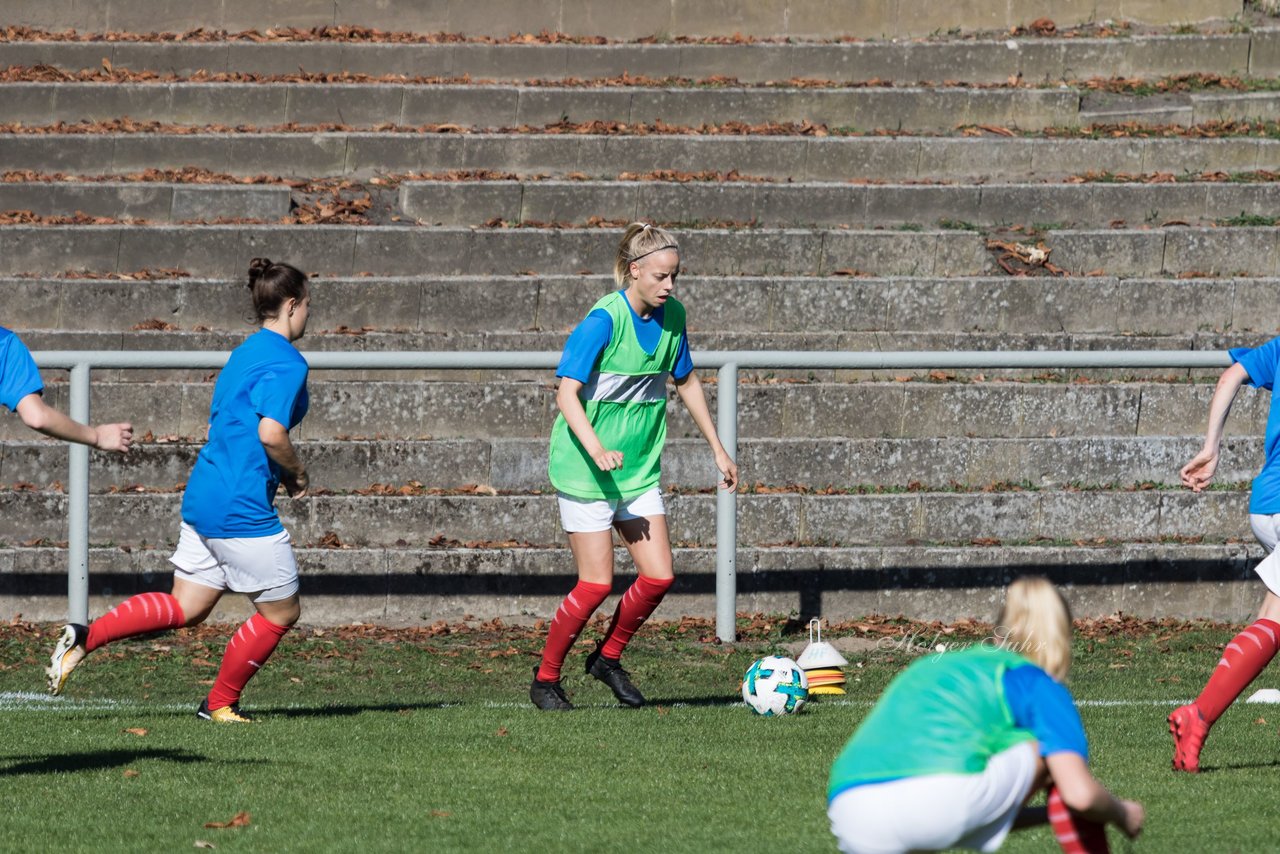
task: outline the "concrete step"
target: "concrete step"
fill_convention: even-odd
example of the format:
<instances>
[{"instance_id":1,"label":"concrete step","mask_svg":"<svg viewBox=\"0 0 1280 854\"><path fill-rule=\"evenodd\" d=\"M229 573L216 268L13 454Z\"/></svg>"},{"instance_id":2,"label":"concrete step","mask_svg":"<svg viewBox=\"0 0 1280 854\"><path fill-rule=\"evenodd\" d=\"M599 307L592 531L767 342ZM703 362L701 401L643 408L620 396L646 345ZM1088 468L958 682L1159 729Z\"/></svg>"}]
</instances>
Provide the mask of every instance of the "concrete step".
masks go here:
<instances>
[{"instance_id":1,"label":"concrete step","mask_svg":"<svg viewBox=\"0 0 1280 854\"><path fill-rule=\"evenodd\" d=\"M758 225L792 227L843 225L870 227L902 223L943 224L953 228L1020 223L1046 223L1089 227L1119 222L1161 224L1171 220L1208 224L1238 216L1271 217L1280 205L1280 183L1222 183L1212 182L948 185L816 183L609 181L407 181L400 185L399 205L404 214L426 225L479 225L496 219L511 223L561 223L584 225L594 218L632 221L659 210L672 220L688 222L750 222Z\"/></svg>"},{"instance_id":2,"label":"concrete step","mask_svg":"<svg viewBox=\"0 0 1280 854\"><path fill-rule=\"evenodd\" d=\"M82 213L88 216L167 223L197 220L232 219L254 219L275 220L289 214L291 189L285 185L192 184L151 182L106 182L0 182L0 211L29 211L41 216L58 216Z\"/></svg>"},{"instance_id":3,"label":"concrete step","mask_svg":"<svg viewBox=\"0 0 1280 854\"><path fill-rule=\"evenodd\" d=\"M146 269L178 269L197 276L222 275L243 269L253 255L292 259L309 270L327 275L447 275L578 274L611 270L619 231L612 229L483 229L406 227L238 225L186 226L22 226L0 227L0 274L33 273L47 276L65 271L130 272ZM829 275L842 271L884 276L974 276L999 271L1000 250L988 250L986 235L966 230L885 230L681 229L686 272L696 275ZM1155 228L1051 231L1042 235L1052 263L1070 274L1096 273L1128 277L1192 275L1266 277L1280 274L1280 250L1275 227L1233 228Z\"/></svg>"},{"instance_id":4,"label":"concrete step","mask_svg":"<svg viewBox=\"0 0 1280 854\"><path fill-rule=\"evenodd\" d=\"M1227 75L1271 76L1280 72L1280 29L1255 29L1246 33L1172 34L1140 35L1127 38L1028 38L909 41L742 43L695 43L531 44L475 42L414 43L368 43L325 40L293 42L57 41L13 41L0 43L0 67L45 65L74 72L100 70L105 59L113 68L187 76L200 72L261 74L338 73L512 81L633 77L704 79L719 76L751 83L797 79L853 81L1006 83L1010 78L1028 83L1083 80L1095 77L1144 78L1197 72Z\"/></svg>"},{"instance_id":5,"label":"concrete step","mask_svg":"<svg viewBox=\"0 0 1280 854\"><path fill-rule=\"evenodd\" d=\"M1077 123L1084 126L1135 123L1154 126L1177 125L1188 127L1217 122L1248 121L1274 122L1280 115L1280 93L1271 91L1233 92L1207 91L1200 93L1174 94L1152 96L1102 93L1086 96L1080 106Z\"/></svg>"},{"instance_id":6,"label":"concrete step","mask_svg":"<svg viewBox=\"0 0 1280 854\"><path fill-rule=\"evenodd\" d=\"M1201 436L1212 383L1162 382L1085 383L993 381L919 382L739 382L739 424L743 437L852 438L1014 437L1019 438ZM498 378L463 381L328 381L314 377L309 381L311 409L296 435L313 441L363 437L454 439L545 438L556 415L552 376L548 369L540 382L514 382ZM204 438L213 383L116 381L98 376L90 403L97 419L138 421L138 434ZM1262 435L1267 417L1270 396L1249 390L1240 393L1229 422L1231 435ZM673 394L668 404L671 437L697 437L697 432ZM0 419L0 437L31 438L17 418ZM55 381L45 391L51 405L66 404L67 384ZM714 410L717 387L709 382L704 389ZM32 479L2 474L0 480Z\"/></svg>"},{"instance_id":7,"label":"concrete step","mask_svg":"<svg viewBox=\"0 0 1280 854\"><path fill-rule=\"evenodd\" d=\"M746 482L771 487L801 485L816 489L857 485L886 490L986 489L995 484L1022 484L1047 490L1077 484L1092 488L1102 485L1175 484L1178 471L1202 446L1201 436L1142 436L1075 435L1062 438L995 438L959 436L940 438L848 438L866 432L857 424L841 438L740 439L736 458ZM489 439L298 441L300 455L307 463L315 490L341 491L366 490L374 483L399 488L415 480L428 488L454 490L477 484L505 492L550 491L547 475L547 442L545 436L531 439ZM186 482L200 446L189 441L166 444L139 444L128 457L93 455L91 487L96 494L125 490L171 490ZM0 483L10 486L22 483L44 487L56 480L66 483L66 448L22 439L0 443ZM672 438L665 453L664 484L685 489L706 488L711 482L711 461L701 440ZM1216 478L1224 484L1251 481L1264 454L1260 437L1244 436L1227 441ZM744 426L752 437L761 433L753 424Z\"/></svg>"},{"instance_id":8,"label":"concrete step","mask_svg":"<svg viewBox=\"0 0 1280 854\"><path fill-rule=\"evenodd\" d=\"M738 504L738 533L740 545L898 545L922 543L962 543L990 539L1016 544L1037 541L1156 541L1169 538L1250 538L1247 489L1192 494L1186 491L1033 491L958 493L936 492L862 495L758 494L742 496ZM464 541L512 540L533 545L565 545L554 494L536 495L362 496L344 495L278 500L281 517L298 544L314 545L331 532L347 545L424 547L436 535ZM181 494L91 495L89 503L91 543L135 546L171 543L177 535ZM0 491L3 526L0 537L13 545L39 538L58 542L66 538L66 498L62 493ZM666 494L672 542L685 546L711 546L715 537L715 499L712 495Z\"/></svg>"},{"instance_id":9,"label":"concrete step","mask_svg":"<svg viewBox=\"0 0 1280 854\"><path fill-rule=\"evenodd\" d=\"M650 134L646 135L358 132L294 133L56 133L0 134L0 161L13 170L107 175L192 166L237 176L272 175L307 178L482 170L563 176L576 174L613 179L626 172L642 174L659 171L728 173L795 181L994 181L1053 180L1092 172L1189 174L1280 169L1280 140L1260 136L1209 138L1086 138L751 135Z\"/></svg>"},{"instance_id":10,"label":"concrete step","mask_svg":"<svg viewBox=\"0 0 1280 854\"><path fill-rule=\"evenodd\" d=\"M747 88L735 87L687 88L485 85L161 82L151 83L58 83L0 83L0 122L35 124L106 120L119 118L170 123L263 126L335 123L351 126L450 124L473 128L510 128L596 121L697 126L728 123L808 122L836 127L947 132L963 125L1010 125L1026 130L1075 125L1079 120L1079 94L1073 89L989 88Z\"/></svg>"},{"instance_id":11,"label":"concrete step","mask_svg":"<svg viewBox=\"0 0 1280 854\"><path fill-rule=\"evenodd\" d=\"M762 333L891 332L1125 335L1159 336L1230 331L1237 334L1274 332L1269 314L1280 280L1267 278L1179 279L1118 279L1114 277L1008 277L995 278L757 277L681 276L676 294L688 310L691 329L701 338L704 333L750 331ZM353 339L395 335L387 326L389 317L403 333L446 334L453 339L482 335L549 332L545 345L554 347L594 301L616 288L611 276L521 276L321 278L315 281L316 317L300 346L311 348L340 324L367 334L345 337L351 346L362 346ZM179 337L201 327L239 337L248 332L246 300L241 279L94 279L0 278L0 302L6 306L5 325L26 334L67 331L117 334L98 342L114 350L124 346L117 336L152 318L171 324ZM204 346L178 338L173 346L183 348Z\"/></svg>"},{"instance_id":12,"label":"concrete step","mask_svg":"<svg viewBox=\"0 0 1280 854\"><path fill-rule=\"evenodd\" d=\"M1261 549L1251 542L1221 545L1152 544L999 546L787 547L737 549L737 612L827 617L836 620L875 613L944 620L978 616L989 620L998 608L1001 589L1017 574L1044 574L1064 588L1077 618L1126 614L1139 617L1203 618L1241 622L1256 611L1257 580L1250 567L1261 557ZM576 577L568 549L438 548L295 549L302 576L304 622L315 625L366 623L413 625L444 619L510 617L550 619ZM0 591L0 614L53 623L66 619L66 555L60 548L0 548L0 571L7 583ZM90 616L102 614L132 594L170 588L169 549L94 548L90 552ZM654 616L661 621L687 614L709 618L715 615L715 556L709 548L675 548L676 583ZM241 597L228 596L212 617L218 621L242 621L250 612ZM615 597L631 582L632 567L623 549L616 552ZM916 642L932 646L938 639L922 636ZM611 599L601 609L607 616L617 600Z\"/></svg>"},{"instance_id":13,"label":"concrete step","mask_svg":"<svg viewBox=\"0 0 1280 854\"><path fill-rule=\"evenodd\" d=\"M739 35L763 38L872 38L917 37L957 30L1004 30L1050 16L1060 28L1109 19L1164 25L1232 18L1244 12L1243 0L1100 0L1080 5L1041 0L1017 3L941 4L925 0L871 0L846 7L808 0L763 0L710 5L682 0L668 0L642 8L618 8L573 0L509 0L479 4L451 0L430 3L378 0L322 0L264 5L253 0L218 0L195 7L175 0L106 0L92 4L49 3L44 0L8 0L5 23L53 30L179 32L198 28L230 30L356 25L400 32L447 33L502 37L514 32L537 33L544 30L578 36L604 36L617 39L650 37Z\"/></svg>"}]
</instances>

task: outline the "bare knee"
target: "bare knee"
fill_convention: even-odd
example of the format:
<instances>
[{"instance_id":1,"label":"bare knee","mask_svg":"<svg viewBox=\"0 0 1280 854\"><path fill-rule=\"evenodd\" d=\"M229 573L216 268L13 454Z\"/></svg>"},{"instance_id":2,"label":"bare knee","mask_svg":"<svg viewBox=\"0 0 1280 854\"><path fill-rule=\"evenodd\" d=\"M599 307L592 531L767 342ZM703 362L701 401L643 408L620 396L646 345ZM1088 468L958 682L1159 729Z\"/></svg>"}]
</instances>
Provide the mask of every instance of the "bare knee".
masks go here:
<instances>
[{"instance_id":1,"label":"bare knee","mask_svg":"<svg viewBox=\"0 0 1280 854\"><path fill-rule=\"evenodd\" d=\"M300 599L296 595L287 599L270 602L259 602L255 603L256 608L263 617L278 626L291 627L297 623L301 615Z\"/></svg>"}]
</instances>

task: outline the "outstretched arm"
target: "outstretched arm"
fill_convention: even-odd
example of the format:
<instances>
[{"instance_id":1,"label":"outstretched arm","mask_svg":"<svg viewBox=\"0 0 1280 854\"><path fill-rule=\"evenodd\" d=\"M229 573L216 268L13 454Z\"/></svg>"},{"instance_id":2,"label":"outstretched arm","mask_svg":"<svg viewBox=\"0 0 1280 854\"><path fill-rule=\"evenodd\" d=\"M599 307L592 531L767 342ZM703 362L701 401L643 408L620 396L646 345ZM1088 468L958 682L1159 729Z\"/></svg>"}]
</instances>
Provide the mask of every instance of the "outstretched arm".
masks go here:
<instances>
[{"instance_id":1,"label":"outstretched arm","mask_svg":"<svg viewBox=\"0 0 1280 854\"><path fill-rule=\"evenodd\" d=\"M692 371L683 378L675 381L678 393L695 424L706 440L714 454L716 465L722 475L721 488L733 492L738 484L738 472L736 464L726 451L722 444L712 420L701 383L695 372Z\"/></svg>"},{"instance_id":2,"label":"outstretched arm","mask_svg":"<svg viewBox=\"0 0 1280 854\"><path fill-rule=\"evenodd\" d=\"M309 476L289 437L287 428L282 424L270 418L264 417L259 420L258 432L259 438L269 458L283 470L281 481L291 497L305 497L309 484Z\"/></svg>"},{"instance_id":3,"label":"outstretched arm","mask_svg":"<svg viewBox=\"0 0 1280 854\"><path fill-rule=\"evenodd\" d=\"M1220 377L1210 402L1208 424L1203 448L1179 471L1182 484L1196 492L1202 491L1210 482L1215 472L1219 459L1219 450L1226 420L1235 397L1241 386L1249 379L1248 372L1238 362L1225 370Z\"/></svg>"},{"instance_id":4,"label":"outstretched arm","mask_svg":"<svg viewBox=\"0 0 1280 854\"><path fill-rule=\"evenodd\" d=\"M1068 809L1094 821L1114 824L1130 838L1136 838L1141 832L1145 819L1145 811L1142 805L1135 801L1119 799L1109 792L1091 773L1083 757L1073 752L1065 751L1051 754L1045 758L1049 775Z\"/></svg>"},{"instance_id":5,"label":"outstretched arm","mask_svg":"<svg viewBox=\"0 0 1280 854\"><path fill-rule=\"evenodd\" d=\"M33 393L25 396L17 404L16 411L26 426L50 437L86 445L104 450L127 454L132 440L132 425L128 423L117 423L89 426L74 420L46 403L40 393Z\"/></svg>"}]
</instances>

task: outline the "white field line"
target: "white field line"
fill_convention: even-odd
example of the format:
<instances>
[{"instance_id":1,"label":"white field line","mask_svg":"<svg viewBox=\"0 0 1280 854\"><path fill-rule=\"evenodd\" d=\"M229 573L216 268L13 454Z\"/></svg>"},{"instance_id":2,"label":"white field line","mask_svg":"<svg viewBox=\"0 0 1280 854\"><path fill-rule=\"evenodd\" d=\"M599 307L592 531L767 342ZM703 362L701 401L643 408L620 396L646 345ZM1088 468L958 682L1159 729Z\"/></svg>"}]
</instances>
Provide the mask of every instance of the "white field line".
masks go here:
<instances>
[{"instance_id":1,"label":"white field line","mask_svg":"<svg viewBox=\"0 0 1280 854\"><path fill-rule=\"evenodd\" d=\"M69 713L91 711L148 712L184 712L194 710L195 703L153 703L128 699L95 698L82 700L66 696L55 697L38 692L0 692L0 713L19 712ZM1104 699L1083 699L1076 702L1079 707L1160 707L1173 708L1189 701L1178 699L1108 700ZM537 711L529 702L508 702L486 701L478 704L451 702L431 703L434 708L464 708L475 705L490 709L501 709L533 712ZM865 708L873 705L871 700L863 700L823 698L814 702L826 706ZM669 708L724 707L745 707L741 700L712 704L668 703L663 705ZM266 709L304 709L315 708L314 704L293 703L282 706L271 703ZM614 704L602 703L598 704L579 704L579 708L616 709Z\"/></svg>"}]
</instances>

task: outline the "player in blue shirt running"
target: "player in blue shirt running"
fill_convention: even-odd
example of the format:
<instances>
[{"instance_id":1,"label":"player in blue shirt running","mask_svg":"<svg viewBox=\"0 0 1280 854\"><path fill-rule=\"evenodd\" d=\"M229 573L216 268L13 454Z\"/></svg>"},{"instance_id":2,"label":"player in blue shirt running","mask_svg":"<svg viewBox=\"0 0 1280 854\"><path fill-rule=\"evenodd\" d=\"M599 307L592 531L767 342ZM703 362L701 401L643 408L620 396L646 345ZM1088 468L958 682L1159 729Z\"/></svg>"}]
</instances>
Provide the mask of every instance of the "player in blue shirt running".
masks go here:
<instances>
[{"instance_id":1,"label":"player in blue shirt running","mask_svg":"<svg viewBox=\"0 0 1280 854\"><path fill-rule=\"evenodd\" d=\"M1181 483L1199 494L1211 481L1216 470L1226 417L1238 391L1244 383L1272 391L1264 444L1265 459L1261 470L1252 483L1249 510L1252 531L1269 554L1254 568L1267 589L1255 621L1228 643L1206 685L1196 700L1173 711L1167 720L1174 740L1173 769L1194 773L1199 772L1199 755L1211 726L1280 651L1280 556L1275 549L1280 539L1280 399L1272 390L1280 365L1280 337L1255 348L1235 348L1229 352L1234 363L1221 374L1210 402L1207 431L1203 447L1180 471Z\"/></svg>"},{"instance_id":2,"label":"player in blue shirt running","mask_svg":"<svg viewBox=\"0 0 1280 854\"><path fill-rule=\"evenodd\" d=\"M995 851L1011 829L1049 822L1064 852L1107 852L1104 824L1114 823L1131 838L1140 834L1146 815L1139 803L1117 799L1089 772L1086 735L1070 694L1063 684L1071 663L1071 618L1066 602L1045 578L1020 578L1010 585L993 637L976 647L922 656L894 679L834 762L828 784L828 816L841 851L857 854L963 849ZM1047 808L1026 808L1024 802L1043 787L1048 789Z\"/></svg>"},{"instance_id":3,"label":"player in blue shirt running","mask_svg":"<svg viewBox=\"0 0 1280 854\"><path fill-rule=\"evenodd\" d=\"M184 493L180 538L171 560L175 567L172 594L153 592L132 597L88 626L66 625L47 670L50 693L59 694L71 672L91 651L119 638L202 623L227 589L248 595L258 610L230 640L213 687L196 712L201 719L238 724L252 720L238 708L241 691L299 617L298 572L289 536L272 503L281 484L292 497L306 496L309 475L289 439L289 431L300 423L308 408L307 363L293 344L305 334L310 302L307 276L293 266L255 258L249 268L249 286L260 329L232 352L214 387L207 440L197 459Z\"/></svg>"},{"instance_id":4,"label":"player in blue shirt running","mask_svg":"<svg viewBox=\"0 0 1280 854\"><path fill-rule=\"evenodd\" d=\"M44 386L35 363L26 347L16 334L0 326L0 404L19 415L26 426L51 437L90 446L102 450L127 453L132 442L132 425L128 423L115 423L91 426L75 421L46 403L43 397Z\"/></svg>"}]
</instances>

